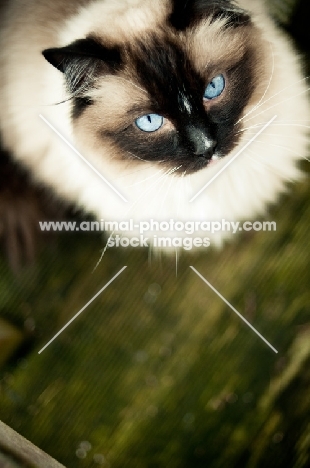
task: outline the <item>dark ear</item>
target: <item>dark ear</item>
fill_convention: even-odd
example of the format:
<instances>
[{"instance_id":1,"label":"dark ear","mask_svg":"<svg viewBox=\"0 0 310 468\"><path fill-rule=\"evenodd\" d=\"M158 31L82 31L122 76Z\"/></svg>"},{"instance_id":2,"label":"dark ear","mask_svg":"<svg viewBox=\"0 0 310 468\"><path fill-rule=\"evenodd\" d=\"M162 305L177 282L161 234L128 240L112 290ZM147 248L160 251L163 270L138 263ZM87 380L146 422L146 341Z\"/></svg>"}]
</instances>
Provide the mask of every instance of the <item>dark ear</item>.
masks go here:
<instances>
[{"instance_id":1,"label":"dark ear","mask_svg":"<svg viewBox=\"0 0 310 468\"><path fill-rule=\"evenodd\" d=\"M42 52L46 60L59 70L64 73L69 91L76 95L85 91L91 86L94 80L99 73L115 73L121 64L121 55L119 49L115 47L106 47L91 38L77 40L69 45L64 47L47 49Z\"/></svg>"},{"instance_id":2,"label":"dark ear","mask_svg":"<svg viewBox=\"0 0 310 468\"><path fill-rule=\"evenodd\" d=\"M229 0L171 0L172 6L172 10L169 19L170 24L177 30L184 30L189 27L193 26L203 19L209 18L213 21L217 18L222 18L226 20L227 27L231 26L234 27L250 23L250 17L248 13L234 5L234 3Z\"/></svg>"}]
</instances>

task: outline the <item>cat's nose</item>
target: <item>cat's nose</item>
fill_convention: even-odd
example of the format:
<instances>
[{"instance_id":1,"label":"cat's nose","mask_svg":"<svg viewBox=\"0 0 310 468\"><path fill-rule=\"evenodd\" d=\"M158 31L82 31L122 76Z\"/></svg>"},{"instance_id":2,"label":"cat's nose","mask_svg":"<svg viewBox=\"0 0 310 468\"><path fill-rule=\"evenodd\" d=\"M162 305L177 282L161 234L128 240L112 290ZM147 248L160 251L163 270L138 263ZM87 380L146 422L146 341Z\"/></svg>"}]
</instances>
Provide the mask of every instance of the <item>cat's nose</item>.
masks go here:
<instances>
[{"instance_id":1,"label":"cat's nose","mask_svg":"<svg viewBox=\"0 0 310 468\"><path fill-rule=\"evenodd\" d=\"M187 132L187 136L190 149L193 153L195 155L207 158L207 159L211 159L214 153L215 148L217 143L215 139L214 139L208 134L206 130L193 127L190 127Z\"/></svg>"}]
</instances>

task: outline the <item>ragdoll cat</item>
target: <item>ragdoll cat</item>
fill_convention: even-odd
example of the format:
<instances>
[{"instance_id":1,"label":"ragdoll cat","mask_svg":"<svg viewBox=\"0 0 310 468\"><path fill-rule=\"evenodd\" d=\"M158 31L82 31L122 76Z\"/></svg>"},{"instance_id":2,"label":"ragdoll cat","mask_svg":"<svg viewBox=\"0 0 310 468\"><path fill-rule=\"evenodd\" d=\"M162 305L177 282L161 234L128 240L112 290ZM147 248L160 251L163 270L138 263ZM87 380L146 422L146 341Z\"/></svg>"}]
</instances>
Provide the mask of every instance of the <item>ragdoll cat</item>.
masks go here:
<instances>
[{"instance_id":1,"label":"ragdoll cat","mask_svg":"<svg viewBox=\"0 0 310 468\"><path fill-rule=\"evenodd\" d=\"M50 187L61 197L106 220L208 220L212 221L252 219L264 212L268 203L274 202L287 183L301 177L296 163L307 155L306 126L310 116L305 81L302 76L298 57L287 40L268 17L263 2L259 0L94 0L9 0L1 20L0 78L1 92L0 127L4 147L33 174L34 179ZM72 150L48 124L76 148L105 179L107 183ZM240 151L272 118L276 119L241 154ZM220 242L230 233L217 233L213 240ZM231 164L222 169L238 154Z\"/></svg>"}]
</instances>

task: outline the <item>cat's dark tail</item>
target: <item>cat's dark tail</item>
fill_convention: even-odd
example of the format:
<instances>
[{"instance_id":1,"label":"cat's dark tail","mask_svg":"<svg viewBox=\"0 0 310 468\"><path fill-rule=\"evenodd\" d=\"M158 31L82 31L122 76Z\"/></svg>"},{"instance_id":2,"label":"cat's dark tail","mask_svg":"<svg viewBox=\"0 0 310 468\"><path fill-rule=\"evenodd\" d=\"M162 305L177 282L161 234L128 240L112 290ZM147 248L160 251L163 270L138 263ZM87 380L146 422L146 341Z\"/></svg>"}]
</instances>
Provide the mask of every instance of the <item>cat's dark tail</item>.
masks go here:
<instances>
[{"instance_id":1,"label":"cat's dark tail","mask_svg":"<svg viewBox=\"0 0 310 468\"><path fill-rule=\"evenodd\" d=\"M0 244L2 252L6 258L12 270L17 273L21 270L23 266L28 265L33 262L39 250L40 246L48 238L46 234L43 236L39 228L39 221L43 220L62 219L68 211L69 207L60 202L46 189L33 183L30 176L27 171L14 162L8 153L0 149ZM49 242L51 234L49 234Z\"/></svg>"}]
</instances>

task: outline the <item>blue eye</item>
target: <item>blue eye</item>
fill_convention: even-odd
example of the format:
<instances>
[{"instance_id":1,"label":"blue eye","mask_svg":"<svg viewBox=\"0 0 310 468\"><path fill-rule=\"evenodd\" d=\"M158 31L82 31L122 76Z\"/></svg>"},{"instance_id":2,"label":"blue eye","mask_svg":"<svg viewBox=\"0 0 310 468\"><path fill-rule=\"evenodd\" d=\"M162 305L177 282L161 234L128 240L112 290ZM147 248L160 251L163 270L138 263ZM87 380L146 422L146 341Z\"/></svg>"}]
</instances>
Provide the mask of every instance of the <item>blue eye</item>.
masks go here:
<instances>
[{"instance_id":1,"label":"blue eye","mask_svg":"<svg viewBox=\"0 0 310 468\"><path fill-rule=\"evenodd\" d=\"M161 116L157 114L147 114L135 120L135 122L138 128L143 131L148 132L154 132L158 130L163 124L164 118Z\"/></svg>"},{"instance_id":2,"label":"blue eye","mask_svg":"<svg viewBox=\"0 0 310 468\"><path fill-rule=\"evenodd\" d=\"M207 99L211 100L221 95L225 88L225 81L224 76L221 74L213 78L212 80L205 89L204 98Z\"/></svg>"}]
</instances>

